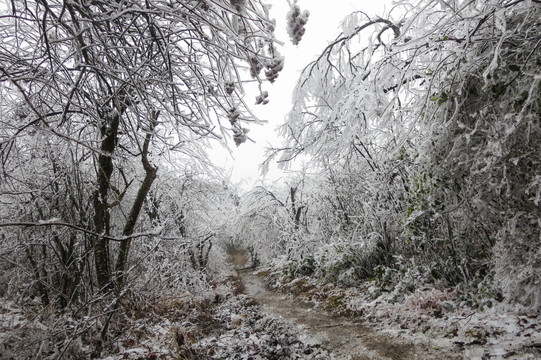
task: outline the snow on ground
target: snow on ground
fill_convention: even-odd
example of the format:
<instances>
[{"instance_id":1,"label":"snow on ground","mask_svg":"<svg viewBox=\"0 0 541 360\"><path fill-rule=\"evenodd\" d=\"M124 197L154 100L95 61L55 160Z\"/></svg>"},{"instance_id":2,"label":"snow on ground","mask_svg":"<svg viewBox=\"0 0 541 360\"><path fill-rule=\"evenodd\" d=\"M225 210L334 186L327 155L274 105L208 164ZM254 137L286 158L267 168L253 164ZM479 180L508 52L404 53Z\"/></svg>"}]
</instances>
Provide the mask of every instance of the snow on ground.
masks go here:
<instances>
[{"instance_id":1,"label":"snow on ground","mask_svg":"<svg viewBox=\"0 0 541 360\"><path fill-rule=\"evenodd\" d=\"M237 280L229 280L234 282L217 286L212 300L194 297L186 300L186 304L177 304L186 312L173 323L165 319L154 327L143 340L128 342L126 336L117 341L124 346L119 347L116 354L104 358L108 360L138 359L144 356L157 359L173 356L189 359L250 359L254 360L273 359L333 359L332 355L321 349L316 345L307 343L297 335L296 330L278 318L263 313L250 297L239 293L239 284Z\"/></svg>"},{"instance_id":2,"label":"snow on ground","mask_svg":"<svg viewBox=\"0 0 541 360\"><path fill-rule=\"evenodd\" d=\"M285 314L274 314L255 302L253 298L242 294L243 285L238 278L231 277L215 285L214 292L204 296L186 293L177 297L165 298L145 308L143 312L122 318L122 324L115 324L99 358L109 360L132 359L168 359L172 358L201 359L340 359L352 358L367 359L398 358L392 355L382 357L367 346L361 357L344 357L324 350L325 342L312 333L309 325L296 324ZM377 329L375 335L364 334L367 341L378 342L377 333L387 336L378 346L391 348L394 342L401 349L409 349L403 344L419 344L411 353L427 350L427 354L451 354L450 350L458 349L454 355L466 359L541 359L541 326L538 315L521 312L499 305L483 311L457 307L456 294L451 291L428 288L415 291L406 295L399 301L392 302L387 294L375 295L370 283L354 287L345 288L329 284L323 285L310 278L291 279L276 272L267 277L278 290L287 293L278 296L276 300L292 298L313 304L314 308L303 306L306 313L312 313L311 317L325 319L328 312L344 319L344 326L355 326L350 322L361 323L363 327ZM24 308L11 301L2 301L0 305L0 359L33 358L54 359L63 353L66 359L89 358L96 344L85 342L85 336L70 340L70 348L55 348L55 340L65 329L58 328L59 324L77 327L78 323L64 316L64 324L57 318L40 313L39 306ZM358 340L344 339L344 345ZM327 330L332 334L336 328Z\"/></svg>"},{"instance_id":3,"label":"snow on ground","mask_svg":"<svg viewBox=\"0 0 541 360\"><path fill-rule=\"evenodd\" d=\"M312 304L316 307L336 314L361 320L363 324L397 337L403 337L420 344L430 342L434 348L448 348L455 345L462 352L464 359L541 359L541 327L539 314L522 312L501 304L482 310L458 306L457 292L448 289L424 288L405 295L398 301L389 293L379 293L370 282L354 287L341 287L330 284L322 284L316 280L306 277L293 279L285 275L280 271L276 271L268 277L269 285L276 290L292 294L302 300Z\"/></svg>"},{"instance_id":4,"label":"snow on ground","mask_svg":"<svg viewBox=\"0 0 541 360\"><path fill-rule=\"evenodd\" d=\"M206 294L181 294L177 297L163 298L151 304L146 304L136 312L124 314L111 323L107 339L99 356L95 354L96 338L99 338L101 326L97 326L84 335L67 340L57 335L66 331L67 324L83 327L70 320L66 314L52 316L38 309L38 304L30 311L11 301L0 302L0 359L38 358L43 359L72 359L93 358L110 360L131 359L250 359L254 360L273 359L335 359L330 353L320 348L319 343L311 343L298 335L298 330L279 317L267 314L249 297L241 293L242 285L237 278L231 277L215 285L214 291ZM63 346L69 342L71 347Z\"/></svg>"},{"instance_id":5,"label":"snow on ground","mask_svg":"<svg viewBox=\"0 0 541 360\"><path fill-rule=\"evenodd\" d=\"M25 310L14 302L10 300L0 301L0 359L13 359L32 358L36 357L35 352L36 347L41 353L54 353L48 338L54 331L38 320L36 307Z\"/></svg>"}]
</instances>

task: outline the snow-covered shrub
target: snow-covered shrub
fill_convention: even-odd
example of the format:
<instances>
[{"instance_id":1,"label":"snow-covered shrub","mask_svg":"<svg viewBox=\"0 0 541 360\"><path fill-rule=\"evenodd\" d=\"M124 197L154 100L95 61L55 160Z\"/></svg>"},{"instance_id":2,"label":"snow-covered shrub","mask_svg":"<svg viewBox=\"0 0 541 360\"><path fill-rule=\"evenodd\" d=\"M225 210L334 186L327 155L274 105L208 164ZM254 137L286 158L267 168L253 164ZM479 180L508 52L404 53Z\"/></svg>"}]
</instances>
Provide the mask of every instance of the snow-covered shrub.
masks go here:
<instances>
[{"instance_id":1,"label":"snow-covered shrub","mask_svg":"<svg viewBox=\"0 0 541 360\"><path fill-rule=\"evenodd\" d=\"M514 303L518 303L529 309L541 310L541 240L536 232L541 225L539 215L529 214L524 212L516 214L506 222L498 234L500 239L495 249L496 257L495 261L496 277L507 299Z\"/></svg>"},{"instance_id":2,"label":"snow-covered shrub","mask_svg":"<svg viewBox=\"0 0 541 360\"><path fill-rule=\"evenodd\" d=\"M285 166L301 155L308 157L311 165L320 173L317 201L310 209L309 217L324 245L322 229L329 240L339 235L351 241L362 239L370 246L382 244L388 256L403 255L426 267L431 277L450 286L462 285L473 289L494 274L495 287L501 286L507 300L538 311L541 307L538 251L540 247L541 129L539 122L541 103L539 66L541 62L539 20L541 9L535 1L502 2L496 0L471 2L399 1L387 18L372 18L361 12L354 13L343 22L344 32L322 51L321 55L303 70L295 92L293 108L281 129L285 139L283 146L271 153L271 157L278 155Z\"/></svg>"},{"instance_id":3,"label":"snow-covered shrub","mask_svg":"<svg viewBox=\"0 0 541 360\"><path fill-rule=\"evenodd\" d=\"M299 259L292 259L288 261L286 273L294 277L301 276L312 276L316 271L319 264L317 264L313 256L307 256Z\"/></svg>"},{"instance_id":4,"label":"snow-covered shrub","mask_svg":"<svg viewBox=\"0 0 541 360\"><path fill-rule=\"evenodd\" d=\"M377 266L374 272L374 276L370 279L373 285L372 296L377 297L384 295L385 299L390 302L403 301L406 295L420 288L434 287L434 280L430 274L430 270L425 266L420 264L416 264L412 262L407 263L403 263L397 259L397 263L393 267L381 266Z\"/></svg>"},{"instance_id":5,"label":"snow-covered shrub","mask_svg":"<svg viewBox=\"0 0 541 360\"><path fill-rule=\"evenodd\" d=\"M465 48L459 52L453 41L441 48L447 67L441 74L446 76L433 79L433 91L427 105L425 120L430 124L420 152L430 155L419 162L419 173L431 174L432 180L424 200L437 200L437 204L410 216L410 220L424 218L430 222L424 238L429 245L443 244L451 266L455 268L457 281L468 283L491 261L496 267L495 279L502 288L507 299L539 311L541 304L537 296L541 291L539 279L540 264L536 255L540 246L539 177L541 173L541 151L538 144L541 137L539 122L541 99L537 72L541 57L531 46L540 42L538 21L541 11L538 5L526 2L505 6L496 2L490 2L481 7L464 8L464 13L478 18L478 25L472 28L460 22L442 29L439 35L443 39L457 39L469 33ZM490 252L495 244L493 261ZM435 74L438 68L430 68Z\"/></svg>"},{"instance_id":6,"label":"snow-covered shrub","mask_svg":"<svg viewBox=\"0 0 541 360\"><path fill-rule=\"evenodd\" d=\"M324 283L336 283L342 285L349 286L358 283L359 281L371 279L375 274L377 268L385 265L389 265L389 256L383 247L377 244L374 246L356 246L346 243L337 244L331 242L330 244L322 246L314 250L313 254L290 258L287 262L286 274L295 277L310 276Z\"/></svg>"},{"instance_id":7,"label":"snow-covered shrub","mask_svg":"<svg viewBox=\"0 0 541 360\"><path fill-rule=\"evenodd\" d=\"M379 266L387 265L387 255L381 246L376 246L360 248L353 246L347 245L338 247L336 253L330 254L320 266L318 273L319 277L325 281L339 283L346 285L350 285L361 280L367 280L374 276L375 269Z\"/></svg>"}]
</instances>

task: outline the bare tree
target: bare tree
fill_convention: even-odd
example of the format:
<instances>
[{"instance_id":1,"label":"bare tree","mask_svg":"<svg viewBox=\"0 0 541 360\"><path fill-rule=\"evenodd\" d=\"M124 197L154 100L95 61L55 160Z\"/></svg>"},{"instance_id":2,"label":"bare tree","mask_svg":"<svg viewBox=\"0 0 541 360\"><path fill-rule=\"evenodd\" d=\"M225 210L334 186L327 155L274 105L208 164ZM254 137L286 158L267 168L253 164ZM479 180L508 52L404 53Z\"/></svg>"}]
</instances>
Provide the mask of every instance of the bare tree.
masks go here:
<instances>
[{"instance_id":1,"label":"bare tree","mask_svg":"<svg viewBox=\"0 0 541 360\"><path fill-rule=\"evenodd\" d=\"M12 1L9 12L0 19L0 79L2 86L1 152L4 174L8 178L17 160L14 148L33 147L28 133L39 131L39 135L62 140L64 149L81 154L72 165L85 176L94 168L94 178L84 178L84 187L91 190L90 204L92 221L79 225L89 231L94 256L94 264L99 288L109 289L115 284L122 285L129 256L132 235L145 200L158 173L158 157L175 150L203 157L205 139L226 140L230 133L237 145L246 140L246 124L257 121L248 110L243 99L243 83L250 75L255 81L274 80L283 65L283 59L274 47L274 23L268 18L268 6L261 1L240 2L194 0L188 1L52 1ZM115 265L110 240L122 236ZM15 214L7 214L6 222L15 220ZM139 181L136 173L143 173Z\"/></svg>"}]
</instances>

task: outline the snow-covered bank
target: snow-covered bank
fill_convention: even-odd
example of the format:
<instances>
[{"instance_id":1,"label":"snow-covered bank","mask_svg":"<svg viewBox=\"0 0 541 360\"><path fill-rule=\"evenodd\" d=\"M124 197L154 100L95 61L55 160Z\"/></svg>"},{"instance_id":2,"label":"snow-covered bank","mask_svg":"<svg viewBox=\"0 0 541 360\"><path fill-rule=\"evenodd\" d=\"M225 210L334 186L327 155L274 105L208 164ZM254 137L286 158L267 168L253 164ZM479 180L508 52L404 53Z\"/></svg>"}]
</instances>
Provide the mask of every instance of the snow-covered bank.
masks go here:
<instances>
[{"instance_id":1,"label":"snow-covered bank","mask_svg":"<svg viewBox=\"0 0 541 360\"><path fill-rule=\"evenodd\" d=\"M368 359L372 360L389 359L403 360L416 359L462 359L453 347L437 348L427 341L415 343L399 335L376 330L373 326L368 326L353 317L338 316L328 312L323 308L314 308L300 298L283 294L266 289L263 278L264 273L254 274L245 272L241 275L246 285L246 293L251 295L259 302L265 305L265 309L268 313L277 314L297 328L308 339L321 345L340 359Z\"/></svg>"},{"instance_id":2,"label":"snow-covered bank","mask_svg":"<svg viewBox=\"0 0 541 360\"><path fill-rule=\"evenodd\" d=\"M418 289L405 295L398 302L391 292L382 293L370 281L353 287L340 287L331 283L325 284L309 277L291 278L276 270L265 278L274 290L294 297L299 301L311 304L318 309L361 322L364 326L372 328L394 337L404 339L415 344L429 344L433 350L442 350L441 358L452 358L451 354L460 354L459 358L470 359L537 359L541 357L541 326L539 322L539 314L517 311L501 304L482 310L458 306L458 292L447 289L426 288Z\"/></svg>"}]
</instances>

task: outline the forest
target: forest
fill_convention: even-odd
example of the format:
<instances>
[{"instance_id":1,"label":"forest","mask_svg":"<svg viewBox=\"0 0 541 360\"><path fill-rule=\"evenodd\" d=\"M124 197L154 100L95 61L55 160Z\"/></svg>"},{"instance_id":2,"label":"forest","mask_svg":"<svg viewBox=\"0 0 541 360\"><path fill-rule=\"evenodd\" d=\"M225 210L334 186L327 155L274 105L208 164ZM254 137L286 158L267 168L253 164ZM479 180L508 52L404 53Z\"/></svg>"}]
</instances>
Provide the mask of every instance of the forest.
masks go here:
<instances>
[{"instance_id":1,"label":"forest","mask_svg":"<svg viewBox=\"0 0 541 360\"><path fill-rule=\"evenodd\" d=\"M210 148L244 146L250 129L263 123L253 112L273 100L269 92L288 59L279 52L283 43L300 44L310 21L310 2L288 1L287 38L279 40L270 0L13 0L0 3L0 359L537 359L541 354L541 0L395 0L379 17L357 10L342 20L340 31L301 72L292 93L292 107L279 125L280 145L270 147L261 162L262 174L275 164L285 171L282 181L246 189L235 184L209 157Z\"/></svg>"}]
</instances>

